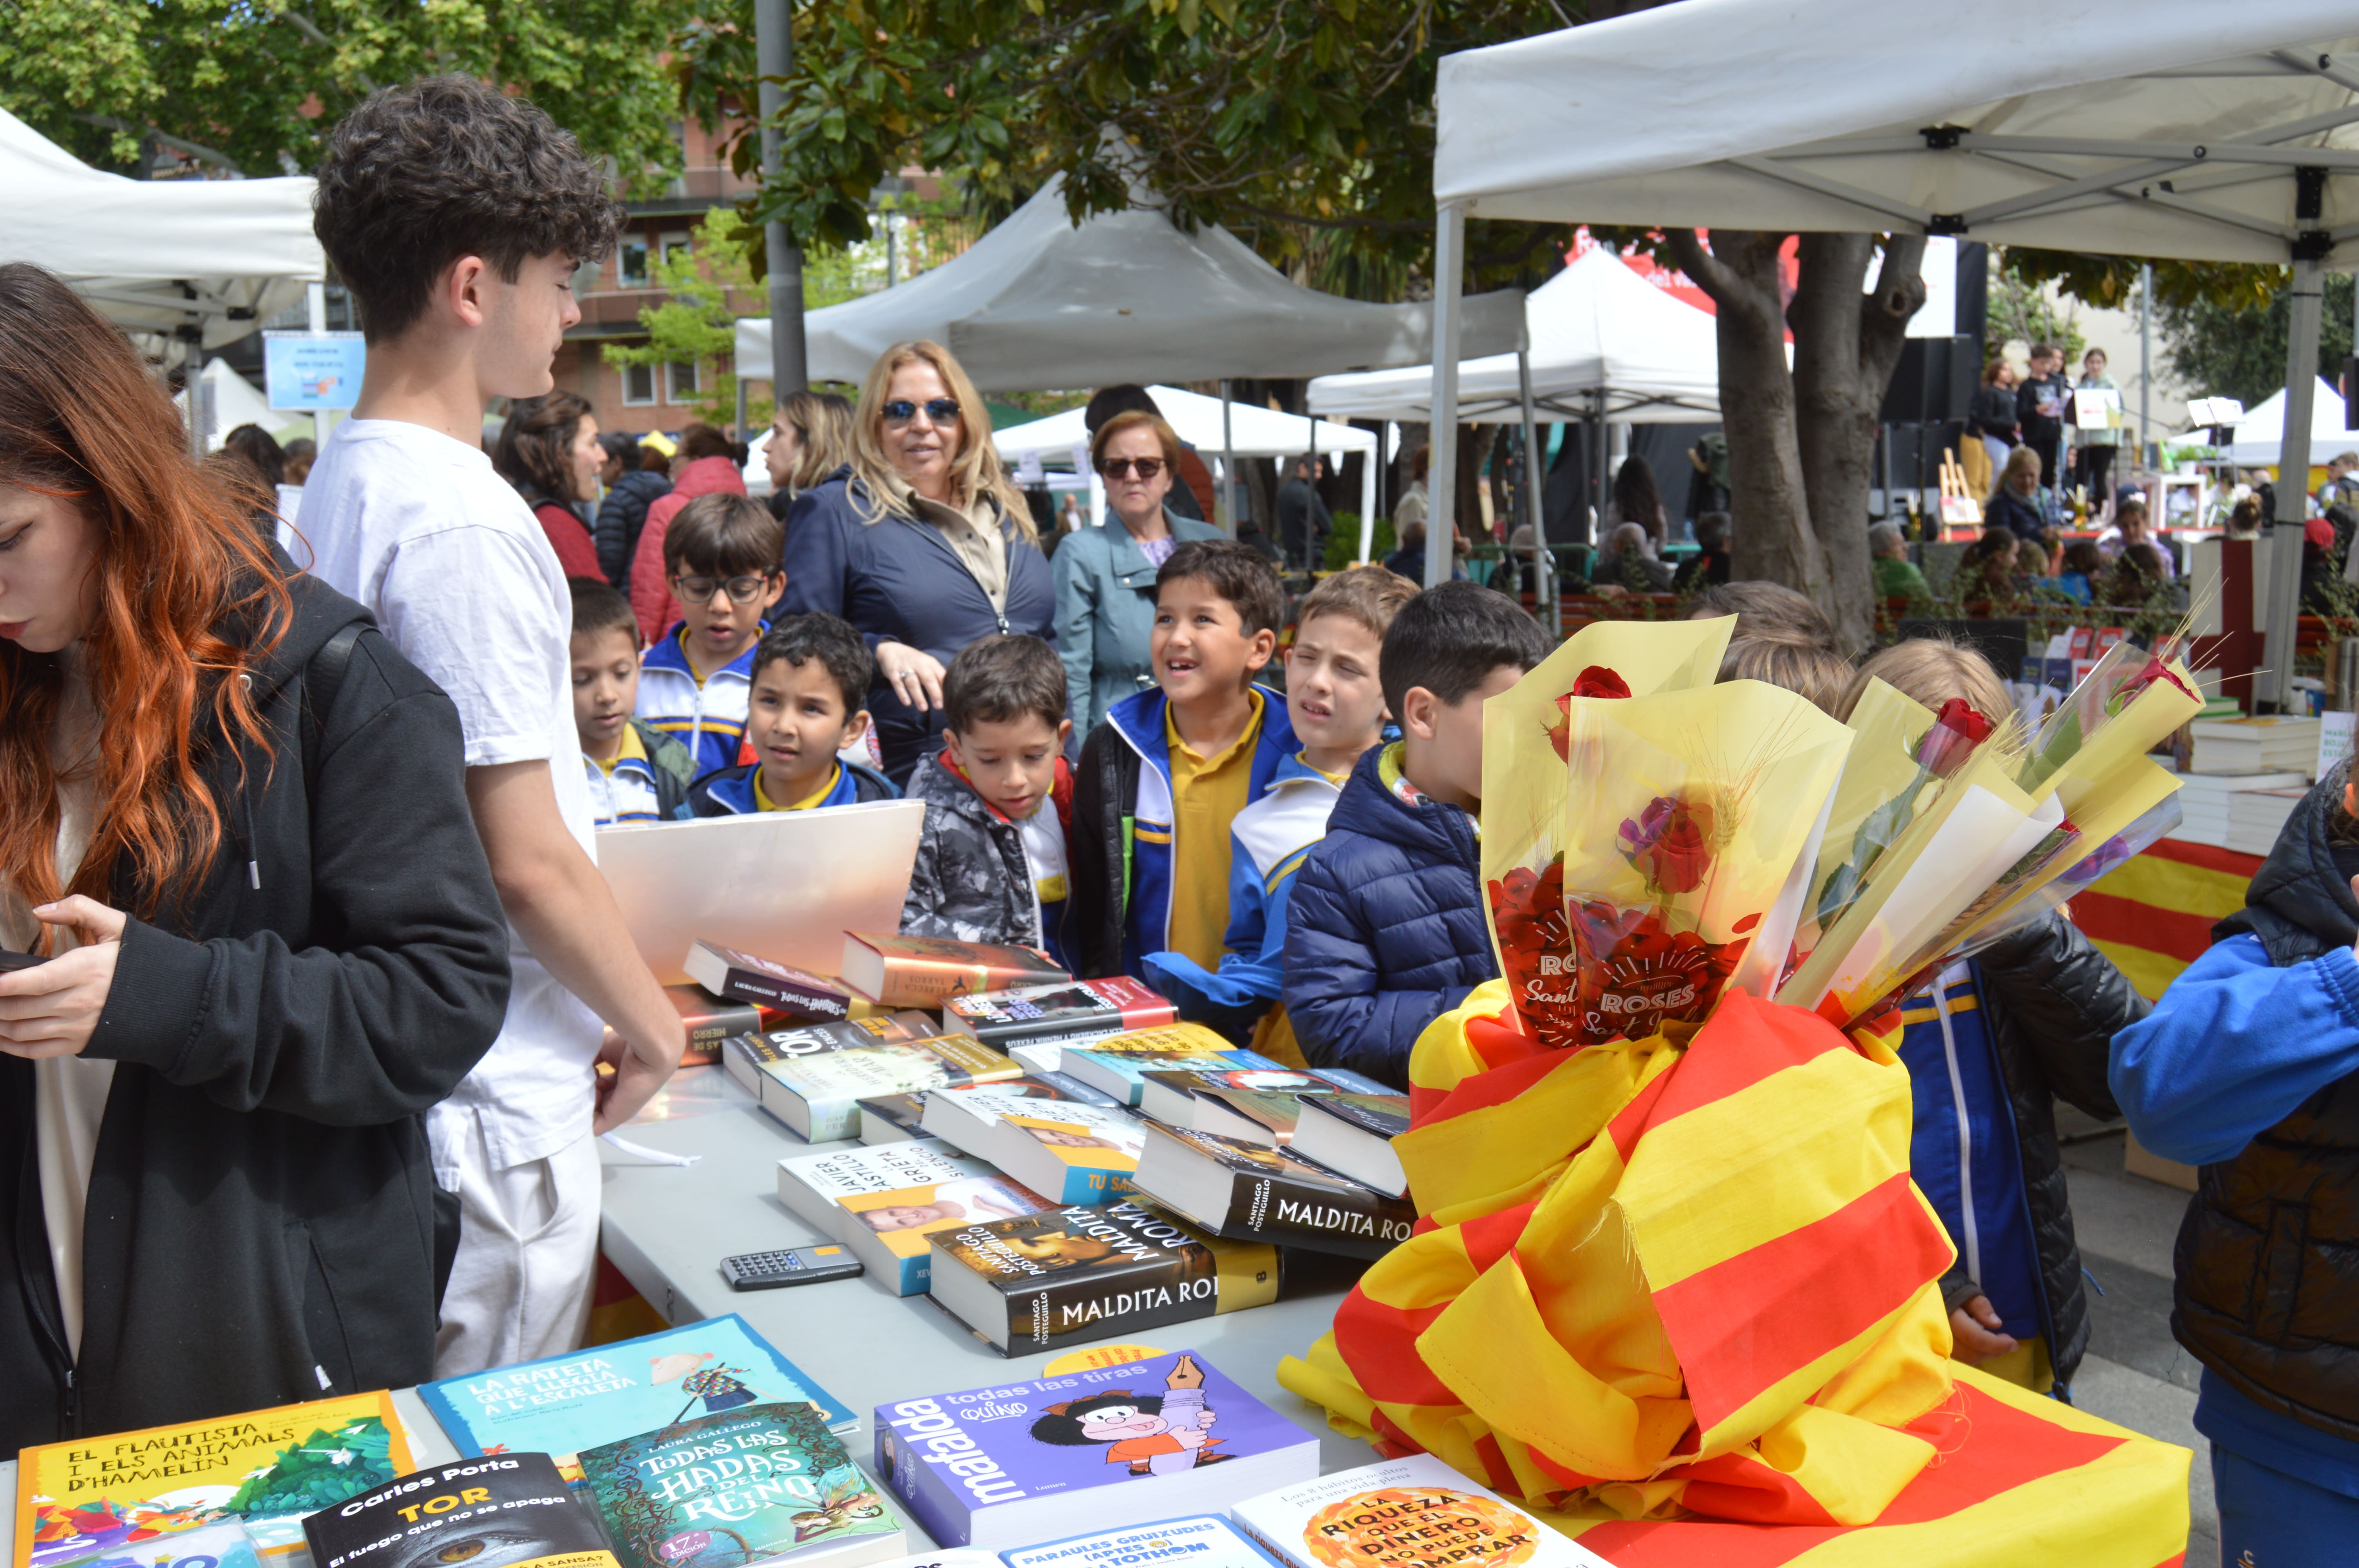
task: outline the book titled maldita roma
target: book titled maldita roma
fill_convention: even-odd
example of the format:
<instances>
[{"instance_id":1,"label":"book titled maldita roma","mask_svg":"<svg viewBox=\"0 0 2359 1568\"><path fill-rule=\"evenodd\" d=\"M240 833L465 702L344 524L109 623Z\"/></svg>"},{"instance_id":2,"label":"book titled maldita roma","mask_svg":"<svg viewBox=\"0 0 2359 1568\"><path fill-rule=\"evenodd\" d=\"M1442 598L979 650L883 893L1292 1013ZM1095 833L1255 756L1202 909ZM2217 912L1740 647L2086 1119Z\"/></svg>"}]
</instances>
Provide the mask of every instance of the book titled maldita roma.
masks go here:
<instances>
[{"instance_id":1,"label":"book titled maldita roma","mask_svg":"<svg viewBox=\"0 0 2359 1568\"><path fill-rule=\"evenodd\" d=\"M136 1552L143 1564L173 1554L164 1538L224 1521L240 1522L264 1557L282 1557L304 1547L303 1517L411 1471L413 1460L387 1393L380 1391L24 1449L19 1455L14 1568L65 1568Z\"/></svg>"},{"instance_id":2,"label":"book titled maldita roma","mask_svg":"<svg viewBox=\"0 0 2359 1568\"><path fill-rule=\"evenodd\" d=\"M841 979L865 999L886 1007L938 1008L951 996L1068 981L1071 976L1038 949L920 936L847 933L841 968Z\"/></svg>"}]
</instances>

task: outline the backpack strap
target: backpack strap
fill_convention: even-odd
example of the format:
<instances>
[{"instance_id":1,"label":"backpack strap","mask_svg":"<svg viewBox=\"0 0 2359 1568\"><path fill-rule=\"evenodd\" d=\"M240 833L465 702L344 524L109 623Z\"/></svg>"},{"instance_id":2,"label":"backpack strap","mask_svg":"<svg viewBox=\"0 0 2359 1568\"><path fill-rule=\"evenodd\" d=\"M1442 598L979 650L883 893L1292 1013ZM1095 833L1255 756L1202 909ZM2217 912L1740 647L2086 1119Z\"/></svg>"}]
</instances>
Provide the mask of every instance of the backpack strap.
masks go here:
<instances>
[{"instance_id":1,"label":"backpack strap","mask_svg":"<svg viewBox=\"0 0 2359 1568\"><path fill-rule=\"evenodd\" d=\"M302 745L307 794L314 793L317 772L317 755L324 719L342 685L353 650L361 635L373 628L367 621L358 619L342 626L317 651L307 665L303 675Z\"/></svg>"}]
</instances>

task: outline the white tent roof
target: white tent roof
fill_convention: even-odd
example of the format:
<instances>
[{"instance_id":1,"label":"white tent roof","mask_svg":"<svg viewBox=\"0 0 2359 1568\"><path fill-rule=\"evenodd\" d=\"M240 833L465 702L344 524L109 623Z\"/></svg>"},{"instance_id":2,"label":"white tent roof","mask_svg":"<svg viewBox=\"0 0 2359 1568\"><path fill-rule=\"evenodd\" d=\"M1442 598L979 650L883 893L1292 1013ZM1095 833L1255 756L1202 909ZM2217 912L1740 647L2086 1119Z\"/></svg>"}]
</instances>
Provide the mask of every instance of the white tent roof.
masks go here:
<instances>
[{"instance_id":1,"label":"white tent roof","mask_svg":"<svg viewBox=\"0 0 2359 1568\"><path fill-rule=\"evenodd\" d=\"M1231 450L1238 457L1283 457L1310 450L1315 424L1318 451L1331 455L1347 451L1374 452L1376 434L1328 420L1314 420L1239 402L1230 403ZM1147 387L1164 417L1184 441L1208 459L1223 449L1221 399L1163 385ZM995 432L995 445L1004 459L1016 460L1030 452L1046 457L1066 454L1086 444L1082 409L1077 409Z\"/></svg>"},{"instance_id":2,"label":"white tent roof","mask_svg":"<svg viewBox=\"0 0 2359 1568\"><path fill-rule=\"evenodd\" d=\"M2225 452L2230 460L2239 465L2273 467L2279 462L2285 421L2287 393L2282 388L2251 409L2233 427L2233 442ZM2310 452L2312 464L2322 464L2329 456L2359 447L2359 433L2344 429L2345 409L2343 398L2321 377L2313 388Z\"/></svg>"},{"instance_id":3,"label":"white tent roof","mask_svg":"<svg viewBox=\"0 0 2359 1568\"><path fill-rule=\"evenodd\" d=\"M1085 387L1135 381L1308 376L1339 369L1414 363L1430 355L1431 306L1368 304L1295 286L1225 230L1212 225L1183 233L1158 207L1137 207L1071 223L1059 180L1054 180L960 256L897 287L805 315L809 373L814 380L861 382L878 355L895 342L925 338L948 345L979 387L992 391ZM1506 290L1465 301L1466 341L1480 351L1512 351L1520 324L1520 293ZM761 376L771 362L770 322L766 317L739 319L734 350L741 374Z\"/></svg>"},{"instance_id":4,"label":"white tent roof","mask_svg":"<svg viewBox=\"0 0 2359 1568\"><path fill-rule=\"evenodd\" d=\"M1446 58L1440 66L1435 192L1476 216L1544 221L1843 231L1897 229L2075 251L2283 264L2298 233L2344 247L2329 260L2349 266L2359 223L2359 47L2349 0L2245 0L2234 5L2153 5L2150 0L1989 0L1929 32L1881 0L1687 0L1681 4ZM2328 169L2311 216L2302 216L2298 166Z\"/></svg>"},{"instance_id":5,"label":"white tent roof","mask_svg":"<svg viewBox=\"0 0 2359 1568\"><path fill-rule=\"evenodd\" d=\"M309 416L270 409L265 395L234 371L225 361L217 357L207 361L199 377L212 391L212 416L207 435L207 450L219 450L227 433L245 424L254 424L275 436L280 429L310 424ZM186 389L175 395L175 403L186 413Z\"/></svg>"},{"instance_id":6,"label":"white tent roof","mask_svg":"<svg viewBox=\"0 0 2359 1568\"><path fill-rule=\"evenodd\" d=\"M168 332L183 325L201 328L203 346L214 347L246 335L299 298L302 283L324 277L323 254L311 229L312 178L139 181L92 169L9 114L0 110L0 189L7 192L5 211L0 211L0 262L32 262L60 275L110 319L133 331Z\"/></svg>"},{"instance_id":7,"label":"white tent roof","mask_svg":"<svg viewBox=\"0 0 2359 1568\"><path fill-rule=\"evenodd\" d=\"M1712 316L1665 294L1603 248L1590 250L1525 299L1534 400L1543 418L1589 416L1601 392L1610 421L1708 422L1720 417L1715 328ZM1315 412L1334 416L1423 422L1431 416L1432 370L1424 366L1321 377L1309 385L1309 406ZM1460 370L1460 415L1464 420L1512 423L1520 419L1517 366L1513 352L1463 361Z\"/></svg>"}]
</instances>

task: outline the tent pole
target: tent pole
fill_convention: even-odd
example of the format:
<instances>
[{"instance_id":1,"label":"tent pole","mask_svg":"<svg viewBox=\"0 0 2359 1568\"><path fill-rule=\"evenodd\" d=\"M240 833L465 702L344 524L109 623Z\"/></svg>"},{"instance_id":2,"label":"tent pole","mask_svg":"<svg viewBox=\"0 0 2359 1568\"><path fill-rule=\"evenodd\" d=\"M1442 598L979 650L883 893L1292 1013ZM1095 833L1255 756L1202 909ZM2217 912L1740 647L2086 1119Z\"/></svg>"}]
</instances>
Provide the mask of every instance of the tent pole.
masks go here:
<instances>
[{"instance_id":1,"label":"tent pole","mask_svg":"<svg viewBox=\"0 0 2359 1568\"><path fill-rule=\"evenodd\" d=\"M2141 266L2139 318L2140 371L2140 391L2138 411L2138 440L2133 467L2142 469L2147 466L2146 448L2151 438L2149 392L2151 381L2150 329L2152 282L2152 266L2150 261ZM2116 484L2126 481L2125 476L2116 476ZM2104 498L2108 507L2111 503L2111 496Z\"/></svg>"},{"instance_id":2,"label":"tent pole","mask_svg":"<svg viewBox=\"0 0 2359 1568\"><path fill-rule=\"evenodd\" d=\"M1317 487L1317 475L1321 455L1319 447L1318 417L1309 407L1308 385L1305 382L1305 413L1309 451L1313 477L1311 482L1315 494ZM1308 573L1314 573L1323 563L1318 553L1320 546L1311 535L1306 516L1304 546L1307 555L1301 568Z\"/></svg>"},{"instance_id":3,"label":"tent pole","mask_svg":"<svg viewBox=\"0 0 2359 1568\"><path fill-rule=\"evenodd\" d=\"M1372 550L1375 517L1377 503L1377 471L1385 443L1380 430L1375 449L1364 455L1361 485L1361 515L1356 564L1368 564Z\"/></svg>"},{"instance_id":4,"label":"tent pole","mask_svg":"<svg viewBox=\"0 0 2359 1568\"><path fill-rule=\"evenodd\" d=\"M1227 378L1222 378L1219 383L1222 411L1223 438L1221 490L1215 518L1216 525L1224 527L1233 539L1239 534L1240 526L1236 514L1235 475L1231 414L1232 382Z\"/></svg>"},{"instance_id":5,"label":"tent pole","mask_svg":"<svg viewBox=\"0 0 2359 1568\"><path fill-rule=\"evenodd\" d=\"M1451 580L1455 519L1461 297L1462 290L1464 211L1461 204L1444 204L1439 211L1434 280L1434 315L1431 337L1433 356L1431 454L1424 582L1430 587Z\"/></svg>"},{"instance_id":6,"label":"tent pole","mask_svg":"<svg viewBox=\"0 0 2359 1568\"><path fill-rule=\"evenodd\" d=\"M1556 589L1553 557L1546 539L1540 493L1540 456L1537 437L1533 394L1527 346L1519 346L1516 355L1521 411L1525 510L1534 546L1535 591L1545 602L1539 620L1553 640L1561 637L1561 598Z\"/></svg>"},{"instance_id":7,"label":"tent pole","mask_svg":"<svg viewBox=\"0 0 2359 1568\"><path fill-rule=\"evenodd\" d=\"M2287 361L2287 390L2275 503L2268 617L2265 628L2265 683L2260 683L2280 713L2290 710L2300 598L2300 575L2321 306L2321 263L2307 258L2293 263Z\"/></svg>"}]
</instances>

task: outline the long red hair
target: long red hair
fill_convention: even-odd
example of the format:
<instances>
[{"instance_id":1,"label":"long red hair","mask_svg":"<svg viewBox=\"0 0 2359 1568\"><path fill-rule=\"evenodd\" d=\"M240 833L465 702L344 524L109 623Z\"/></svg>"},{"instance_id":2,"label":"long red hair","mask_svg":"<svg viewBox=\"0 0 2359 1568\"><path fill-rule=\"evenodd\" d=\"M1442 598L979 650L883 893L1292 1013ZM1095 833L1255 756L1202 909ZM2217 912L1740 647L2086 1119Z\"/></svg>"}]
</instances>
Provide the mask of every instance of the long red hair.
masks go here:
<instances>
[{"instance_id":1,"label":"long red hair","mask_svg":"<svg viewBox=\"0 0 2359 1568\"><path fill-rule=\"evenodd\" d=\"M84 666L102 726L92 838L69 887L59 887L55 860L60 804L49 743L65 679L60 658L0 641L0 878L36 905L72 891L109 902L114 877L126 856L137 877L139 914L152 916L168 888L190 886L210 869L226 836L222 807L202 782L197 710L208 708L216 733L268 756L266 738L240 676L284 633L292 609L288 590L253 522L252 502L190 461L178 410L125 339L53 275L27 264L0 265L0 484L66 499L93 527L94 612L83 638Z\"/></svg>"}]
</instances>

